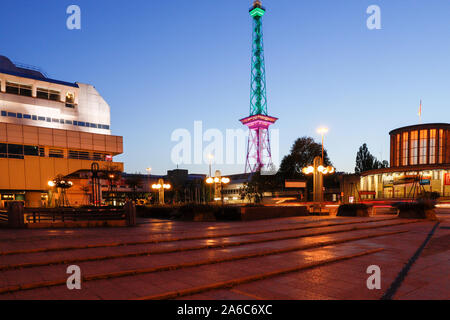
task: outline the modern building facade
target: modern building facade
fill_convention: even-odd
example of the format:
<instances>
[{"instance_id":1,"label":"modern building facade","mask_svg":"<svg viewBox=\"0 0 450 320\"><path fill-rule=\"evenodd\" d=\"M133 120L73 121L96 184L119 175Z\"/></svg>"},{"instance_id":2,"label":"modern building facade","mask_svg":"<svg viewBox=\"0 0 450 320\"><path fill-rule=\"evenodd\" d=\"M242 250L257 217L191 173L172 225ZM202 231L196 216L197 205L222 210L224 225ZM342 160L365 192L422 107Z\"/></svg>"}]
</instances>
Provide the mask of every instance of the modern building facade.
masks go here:
<instances>
[{"instance_id":1,"label":"modern building facade","mask_svg":"<svg viewBox=\"0 0 450 320\"><path fill-rule=\"evenodd\" d=\"M441 197L450 197L450 123L433 123L409 126L396 129L390 132L390 168L367 171L362 174L360 183L360 193L363 198L413 198L423 191L439 193Z\"/></svg>"},{"instance_id":2,"label":"modern building facade","mask_svg":"<svg viewBox=\"0 0 450 320\"><path fill-rule=\"evenodd\" d=\"M7 200L23 200L27 206L43 206L48 200L49 186L48 182L59 175L65 176L82 169L90 169L93 162L97 162L102 167L113 165L123 172L123 163L113 163L113 157L123 152L123 137L111 135L110 122L110 107L92 85L67 82L51 79L33 68L16 64L4 56L0 56L0 207Z\"/></svg>"}]
</instances>

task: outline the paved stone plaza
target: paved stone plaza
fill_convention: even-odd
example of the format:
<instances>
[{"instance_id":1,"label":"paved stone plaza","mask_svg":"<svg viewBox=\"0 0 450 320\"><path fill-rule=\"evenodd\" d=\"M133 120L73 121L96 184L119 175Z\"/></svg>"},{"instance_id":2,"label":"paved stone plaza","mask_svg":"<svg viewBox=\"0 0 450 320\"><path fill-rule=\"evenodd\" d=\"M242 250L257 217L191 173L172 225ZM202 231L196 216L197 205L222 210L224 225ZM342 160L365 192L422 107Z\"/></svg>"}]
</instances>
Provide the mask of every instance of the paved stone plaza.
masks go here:
<instances>
[{"instance_id":1,"label":"paved stone plaza","mask_svg":"<svg viewBox=\"0 0 450 320\"><path fill-rule=\"evenodd\" d=\"M0 299L247 299L379 299L386 293L405 265L413 256L436 225L433 221L403 220L391 215L379 215L369 218L298 217L248 222L189 222L154 220L140 220L137 228L59 229L19 230L0 229ZM450 299L450 210L441 209L438 215L441 220L430 240L396 291L393 299ZM80 290L69 290L65 282L69 276L66 272L69 265L79 265L83 278ZM377 264L381 269L381 289L368 290L366 267Z\"/></svg>"}]
</instances>

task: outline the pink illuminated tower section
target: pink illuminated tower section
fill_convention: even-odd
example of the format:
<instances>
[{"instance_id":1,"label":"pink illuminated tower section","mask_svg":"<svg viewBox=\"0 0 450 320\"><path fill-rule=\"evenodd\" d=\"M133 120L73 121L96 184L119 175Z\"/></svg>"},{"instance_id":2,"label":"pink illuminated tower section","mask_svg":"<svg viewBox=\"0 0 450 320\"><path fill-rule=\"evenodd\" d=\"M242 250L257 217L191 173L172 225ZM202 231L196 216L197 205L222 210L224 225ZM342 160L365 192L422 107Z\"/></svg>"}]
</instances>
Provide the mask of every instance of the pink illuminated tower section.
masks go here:
<instances>
[{"instance_id":1,"label":"pink illuminated tower section","mask_svg":"<svg viewBox=\"0 0 450 320\"><path fill-rule=\"evenodd\" d=\"M247 151L246 166L245 173L251 173L259 171L267 171L271 170L272 162L272 158L270 145L269 126L276 122L278 119L274 117L258 114L260 115L254 115L240 120L242 124L246 125L249 129L249 134Z\"/></svg>"},{"instance_id":2,"label":"pink illuminated tower section","mask_svg":"<svg viewBox=\"0 0 450 320\"><path fill-rule=\"evenodd\" d=\"M279 119L269 116L267 112L266 84L262 24L262 18L266 11L259 0L255 0L250 10L250 14L253 20L252 54L251 73L250 116L240 120L240 122L249 128L249 133L245 172L250 173L261 171L267 172L272 171L272 157L270 145L269 126L275 123Z\"/></svg>"}]
</instances>

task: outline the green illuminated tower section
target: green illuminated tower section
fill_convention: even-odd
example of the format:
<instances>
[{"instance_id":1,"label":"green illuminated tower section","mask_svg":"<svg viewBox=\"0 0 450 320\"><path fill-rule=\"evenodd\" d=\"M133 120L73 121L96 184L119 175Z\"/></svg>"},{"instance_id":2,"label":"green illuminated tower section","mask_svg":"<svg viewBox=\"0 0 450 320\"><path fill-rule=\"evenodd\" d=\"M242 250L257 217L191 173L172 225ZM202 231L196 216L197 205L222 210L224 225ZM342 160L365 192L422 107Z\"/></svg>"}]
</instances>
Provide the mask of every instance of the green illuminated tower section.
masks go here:
<instances>
[{"instance_id":1,"label":"green illuminated tower section","mask_svg":"<svg viewBox=\"0 0 450 320\"><path fill-rule=\"evenodd\" d=\"M260 1L254 1L253 7L250 10L250 14L253 19L252 55L251 78L251 92L250 111L250 115L256 115L258 114L267 115L266 83L263 39L262 22L262 18L265 13L265 8L263 8Z\"/></svg>"}]
</instances>

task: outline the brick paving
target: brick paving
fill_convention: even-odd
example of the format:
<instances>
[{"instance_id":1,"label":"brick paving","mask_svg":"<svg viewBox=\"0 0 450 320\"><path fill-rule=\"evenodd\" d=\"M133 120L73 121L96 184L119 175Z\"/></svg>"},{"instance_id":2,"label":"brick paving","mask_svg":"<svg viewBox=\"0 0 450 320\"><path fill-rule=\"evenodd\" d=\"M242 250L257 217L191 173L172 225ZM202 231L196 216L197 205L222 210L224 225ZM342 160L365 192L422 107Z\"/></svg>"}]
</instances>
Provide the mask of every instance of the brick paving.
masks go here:
<instances>
[{"instance_id":1,"label":"brick paving","mask_svg":"<svg viewBox=\"0 0 450 320\"><path fill-rule=\"evenodd\" d=\"M47 299L51 300L80 299L137 299L169 296L173 298L217 300L238 299L254 300L267 299L309 300L350 299L380 299L428 235L436 222L399 219L391 215L379 215L368 218L311 217L299 217L247 222L186 222L142 219L136 228L64 229L18 230L0 229L0 299ZM450 299L450 211L441 209L438 215L442 222L395 294L393 299ZM71 264L79 265L83 278L81 290L68 290L65 284L67 278L66 269ZM378 265L381 269L381 290L369 290L365 284L369 275L365 271L369 265ZM280 274L281 270L291 268L290 272Z\"/></svg>"}]
</instances>

